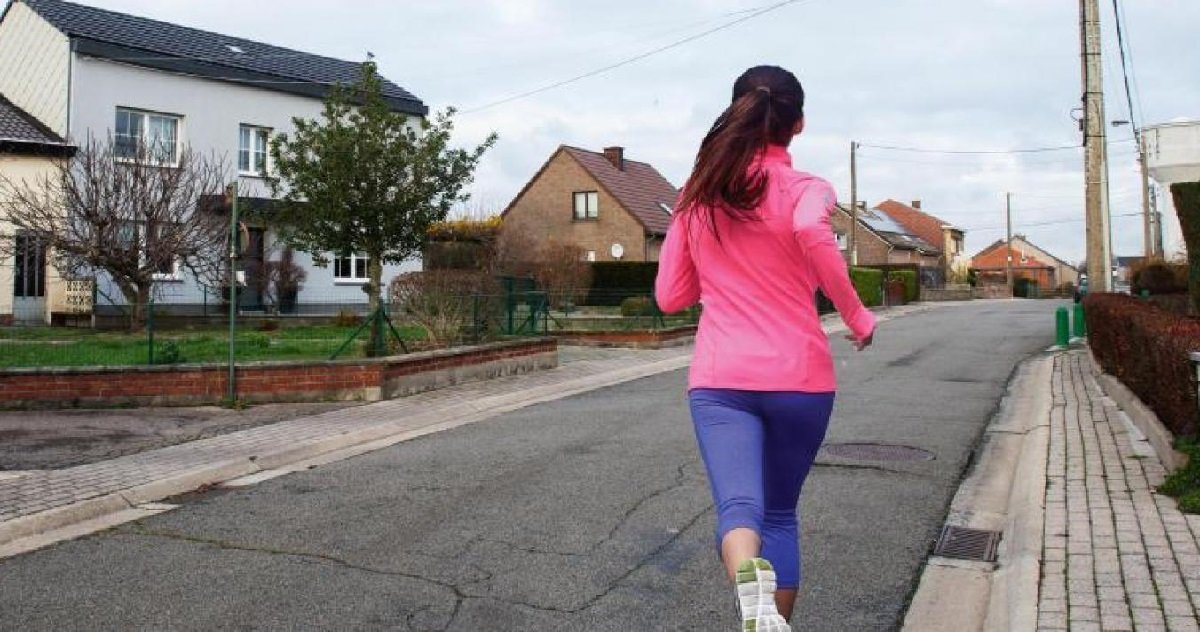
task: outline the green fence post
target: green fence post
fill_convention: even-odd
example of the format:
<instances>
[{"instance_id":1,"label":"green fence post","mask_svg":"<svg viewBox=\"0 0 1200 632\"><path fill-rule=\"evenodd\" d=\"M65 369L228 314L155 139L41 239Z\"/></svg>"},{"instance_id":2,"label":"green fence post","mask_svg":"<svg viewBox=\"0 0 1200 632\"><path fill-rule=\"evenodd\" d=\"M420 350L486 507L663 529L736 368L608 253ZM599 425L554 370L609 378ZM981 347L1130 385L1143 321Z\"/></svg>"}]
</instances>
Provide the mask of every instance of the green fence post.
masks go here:
<instances>
[{"instance_id":1,"label":"green fence post","mask_svg":"<svg viewBox=\"0 0 1200 632\"><path fill-rule=\"evenodd\" d=\"M1087 335L1087 327L1085 317L1084 307L1082 303L1078 303L1074 305L1074 336L1081 339Z\"/></svg>"},{"instance_id":2,"label":"green fence post","mask_svg":"<svg viewBox=\"0 0 1200 632\"><path fill-rule=\"evenodd\" d=\"M1056 311L1056 322L1057 326L1056 337L1056 344L1061 347L1065 347L1069 345L1069 333L1070 327L1068 311L1066 307L1059 307Z\"/></svg>"},{"instance_id":3,"label":"green fence post","mask_svg":"<svg viewBox=\"0 0 1200 632\"><path fill-rule=\"evenodd\" d=\"M153 296L154 292L153 285L148 296L147 313L148 351L148 365L154 365L154 301Z\"/></svg>"},{"instance_id":4,"label":"green fence post","mask_svg":"<svg viewBox=\"0 0 1200 632\"><path fill-rule=\"evenodd\" d=\"M237 302L237 261L239 252L238 211L238 181L236 180L228 186L227 193L231 209L230 224L229 263L229 323L227 394L229 405L233 406L236 402L236 324Z\"/></svg>"}]
</instances>

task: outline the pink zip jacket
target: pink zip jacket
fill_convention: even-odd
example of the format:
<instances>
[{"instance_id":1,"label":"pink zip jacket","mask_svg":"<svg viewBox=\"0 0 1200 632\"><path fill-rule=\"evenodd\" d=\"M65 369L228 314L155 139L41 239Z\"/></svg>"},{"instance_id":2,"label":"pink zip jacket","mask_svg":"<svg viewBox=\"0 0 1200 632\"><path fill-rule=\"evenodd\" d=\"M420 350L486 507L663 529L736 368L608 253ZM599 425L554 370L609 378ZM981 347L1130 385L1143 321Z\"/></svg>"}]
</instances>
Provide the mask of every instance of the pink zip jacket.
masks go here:
<instances>
[{"instance_id":1,"label":"pink zip jacket","mask_svg":"<svg viewBox=\"0 0 1200 632\"><path fill-rule=\"evenodd\" d=\"M755 220L736 220L719 210L714 214L720 242L712 235L705 212L675 217L661 249L655 296L661 309L670 314L700 302L703 306L689 378L689 388L718 388L757 391L835 392L836 380L828 338L821 327L815 303L815 292L819 287L833 302L854 337L861 339L874 332L875 316L863 306L849 278L847 266L839 250L829 221L836 199L832 186L821 178L792 169L791 157L783 146L770 145L758 163L768 174L768 183Z\"/></svg>"}]
</instances>

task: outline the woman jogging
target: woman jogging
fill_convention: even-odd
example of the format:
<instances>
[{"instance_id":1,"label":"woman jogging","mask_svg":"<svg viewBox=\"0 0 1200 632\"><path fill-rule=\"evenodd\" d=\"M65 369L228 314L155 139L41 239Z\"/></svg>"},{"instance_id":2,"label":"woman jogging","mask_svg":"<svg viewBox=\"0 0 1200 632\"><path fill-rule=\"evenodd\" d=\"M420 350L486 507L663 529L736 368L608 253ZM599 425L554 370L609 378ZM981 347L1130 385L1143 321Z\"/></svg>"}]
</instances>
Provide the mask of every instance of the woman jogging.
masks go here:
<instances>
[{"instance_id":1,"label":"woman jogging","mask_svg":"<svg viewBox=\"0 0 1200 632\"><path fill-rule=\"evenodd\" d=\"M826 432L836 389L832 356L814 304L818 288L835 303L859 351L872 342L875 317L863 307L853 287L829 222L836 200L829 182L794 169L786 146L804 129L804 90L793 74L779 67L761 66L747 70L734 84L732 103L718 118L703 141L661 252L655 295L662 310L673 313L700 302L703 306L689 378L689 401L700 452L705 463L717 512L718 552L736 588L744 632L787 631L801 575L797 511L800 490Z\"/></svg>"}]
</instances>

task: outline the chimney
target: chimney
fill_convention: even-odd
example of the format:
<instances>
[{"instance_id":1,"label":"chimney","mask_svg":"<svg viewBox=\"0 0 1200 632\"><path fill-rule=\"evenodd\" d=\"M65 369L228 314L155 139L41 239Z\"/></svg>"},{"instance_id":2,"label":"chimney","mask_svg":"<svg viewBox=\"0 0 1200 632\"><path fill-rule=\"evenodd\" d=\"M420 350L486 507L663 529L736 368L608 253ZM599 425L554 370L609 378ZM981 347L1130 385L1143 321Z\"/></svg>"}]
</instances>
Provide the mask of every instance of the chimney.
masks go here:
<instances>
[{"instance_id":1,"label":"chimney","mask_svg":"<svg viewBox=\"0 0 1200 632\"><path fill-rule=\"evenodd\" d=\"M919 200L913 200L911 204L911 207L915 209L920 210L921 208L921 200L917 199Z\"/></svg>"},{"instance_id":2,"label":"chimney","mask_svg":"<svg viewBox=\"0 0 1200 632\"><path fill-rule=\"evenodd\" d=\"M604 147L603 152L605 157L613 166L622 171L624 170L624 163L623 154L624 148L620 146Z\"/></svg>"}]
</instances>

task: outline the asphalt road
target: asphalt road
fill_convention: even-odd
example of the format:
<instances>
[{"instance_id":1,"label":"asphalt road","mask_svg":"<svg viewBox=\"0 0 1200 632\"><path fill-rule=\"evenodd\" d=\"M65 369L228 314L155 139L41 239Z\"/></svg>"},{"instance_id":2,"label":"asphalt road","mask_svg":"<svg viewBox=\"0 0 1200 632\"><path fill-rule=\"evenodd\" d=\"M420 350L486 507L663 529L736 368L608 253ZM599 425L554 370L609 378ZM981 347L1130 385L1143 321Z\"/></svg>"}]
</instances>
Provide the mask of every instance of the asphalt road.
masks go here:
<instances>
[{"instance_id":1,"label":"asphalt road","mask_svg":"<svg viewBox=\"0 0 1200 632\"><path fill-rule=\"evenodd\" d=\"M249 488L213 491L177 499L184 507L153 518L0 563L0 629L41 630L605 630L733 630L732 597L713 554L713 513L702 466L698 460L683 395L684 372L675 372L537 406ZM843 341L835 343L842 387L827 443L870 442L922 448L936 457L923 462L823 458L810 477L801 503L805 578L798 613L798 630L896 630L951 498L1016 363L1052 344L1053 301L985 302L940 309L887 322L869 352L855 355Z\"/></svg>"}]
</instances>

